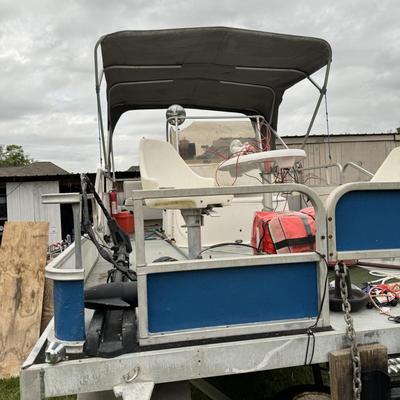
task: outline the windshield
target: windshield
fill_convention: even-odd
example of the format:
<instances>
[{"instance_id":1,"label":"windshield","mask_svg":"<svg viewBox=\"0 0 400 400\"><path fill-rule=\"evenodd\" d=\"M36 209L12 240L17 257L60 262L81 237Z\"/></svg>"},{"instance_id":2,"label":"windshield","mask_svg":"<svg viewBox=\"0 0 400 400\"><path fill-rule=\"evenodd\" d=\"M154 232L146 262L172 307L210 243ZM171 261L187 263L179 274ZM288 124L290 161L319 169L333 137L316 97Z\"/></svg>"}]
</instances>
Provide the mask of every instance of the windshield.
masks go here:
<instances>
[{"instance_id":1,"label":"windshield","mask_svg":"<svg viewBox=\"0 0 400 400\"><path fill-rule=\"evenodd\" d=\"M231 120L217 121L193 121L190 125L179 130L178 136L179 138L179 152L182 158L189 164L195 165L198 164L207 164L220 163L234 154L236 147L246 143L256 148L259 148L259 140L253 127L250 121L239 121Z\"/></svg>"},{"instance_id":2,"label":"windshield","mask_svg":"<svg viewBox=\"0 0 400 400\"><path fill-rule=\"evenodd\" d=\"M170 141L175 148L178 147L179 154L194 171L201 176L214 178L217 185L231 185L234 183L240 185L257 184L261 183L258 170L253 170L248 174L234 174L234 177L228 172L219 170L219 168L227 159L243 154L243 151L250 152L256 152L261 150L259 133L257 129L257 122L253 123L245 117L238 119L230 119L228 118L204 120L191 120L188 116L185 123L179 127L176 134L176 127L170 127L169 135Z\"/></svg>"}]
</instances>

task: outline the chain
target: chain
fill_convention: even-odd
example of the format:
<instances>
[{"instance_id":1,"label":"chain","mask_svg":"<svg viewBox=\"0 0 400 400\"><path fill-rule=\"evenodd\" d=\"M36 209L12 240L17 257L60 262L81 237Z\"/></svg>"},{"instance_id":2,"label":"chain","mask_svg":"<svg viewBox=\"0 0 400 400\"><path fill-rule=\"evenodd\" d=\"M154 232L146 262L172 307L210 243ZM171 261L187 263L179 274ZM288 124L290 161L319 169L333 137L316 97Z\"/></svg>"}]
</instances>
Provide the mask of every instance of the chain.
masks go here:
<instances>
[{"instance_id":1,"label":"chain","mask_svg":"<svg viewBox=\"0 0 400 400\"><path fill-rule=\"evenodd\" d=\"M353 367L353 400L360 400L362 386L361 379L361 362L356 340L355 330L353 324L353 319L350 314L351 310L351 306L348 300L348 290L346 282L346 277L348 273L346 265L342 262L335 265L335 274L339 277L341 297L342 299L342 309L344 313L344 318L346 325L346 332L345 334L350 343L350 350Z\"/></svg>"}]
</instances>

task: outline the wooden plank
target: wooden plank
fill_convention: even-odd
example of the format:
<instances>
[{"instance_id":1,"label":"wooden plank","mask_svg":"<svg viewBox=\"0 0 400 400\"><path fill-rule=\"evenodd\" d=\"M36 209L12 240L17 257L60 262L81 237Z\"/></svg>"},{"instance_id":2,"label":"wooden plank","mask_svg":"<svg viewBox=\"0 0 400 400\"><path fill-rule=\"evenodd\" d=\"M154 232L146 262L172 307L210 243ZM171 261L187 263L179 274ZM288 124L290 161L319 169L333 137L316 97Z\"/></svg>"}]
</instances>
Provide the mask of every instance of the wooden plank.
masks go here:
<instances>
[{"instance_id":1,"label":"wooden plank","mask_svg":"<svg viewBox=\"0 0 400 400\"><path fill-rule=\"evenodd\" d=\"M0 379L18 375L20 366L29 353L39 336L41 319L44 285L44 269L46 264L49 226L48 222L6 222L0 252Z\"/></svg>"},{"instance_id":2,"label":"wooden plank","mask_svg":"<svg viewBox=\"0 0 400 400\"><path fill-rule=\"evenodd\" d=\"M349 348L331 352L329 356L330 382L332 400L352 400L353 396L352 387L352 363ZM388 362L387 350L386 346L379 344L372 344L368 345L360 345L359 348L362 369L375 369L387 372Z\"/></svg>"},{"instance_id":3,"label":"wooden plank","mask_svg":"<svg viewBox=\"0 0 400 400\"><path fill-rule=\"evenodd\" d=\"M45 277L44 290L41 321L40 333L42 333L46 328L48 324L51 320L53 317L54 310L53 303L53 280L46 278Z\"/></svg>"}]
</instances>

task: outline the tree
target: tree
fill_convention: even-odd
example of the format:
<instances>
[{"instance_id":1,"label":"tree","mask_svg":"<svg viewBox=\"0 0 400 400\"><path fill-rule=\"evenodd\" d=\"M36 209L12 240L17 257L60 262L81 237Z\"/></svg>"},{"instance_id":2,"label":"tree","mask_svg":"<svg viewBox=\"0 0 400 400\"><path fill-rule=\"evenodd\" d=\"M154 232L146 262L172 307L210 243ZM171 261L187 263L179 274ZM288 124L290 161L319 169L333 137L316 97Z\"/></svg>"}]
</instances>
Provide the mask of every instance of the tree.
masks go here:
<instances>
[{"instance_id":1,"label":"tree","mask_svg":"<svg viewBox=\"0 0 400 400\"><path fill-rule=\"evenodd\" d=\"M4 146L0 146L0 167L5 167L22 166L27 165L33 162L33 159L29 157L29 155L25 153L22 146L14 144Z\"/></svg>"}]
</instances>

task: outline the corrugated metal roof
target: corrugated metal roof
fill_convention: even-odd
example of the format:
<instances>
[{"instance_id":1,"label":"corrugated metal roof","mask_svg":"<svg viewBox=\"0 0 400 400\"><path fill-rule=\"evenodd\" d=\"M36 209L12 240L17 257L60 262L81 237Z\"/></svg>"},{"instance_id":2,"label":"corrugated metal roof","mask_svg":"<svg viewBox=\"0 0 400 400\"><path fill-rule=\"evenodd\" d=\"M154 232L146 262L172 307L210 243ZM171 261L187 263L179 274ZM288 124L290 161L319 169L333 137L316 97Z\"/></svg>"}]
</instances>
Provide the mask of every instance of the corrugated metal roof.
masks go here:
<instances>
[{"instance_id":1,"label":"corrugated metal roof","mask_svg":"<svg viewBox=\"0 0 400 400\"><path fill-rule=\"evenodd\" d=\"M27 177L46 176L67 175L70 173L65 170L51 162L34 162L26 166L10 167L0 167L0 177Z\"/></svg>"},{"instance_id":2,"label":"corrugated metal roof","mask_svg":"<svg viewBox=\"0 0 400 400\"><path fill-rule=\"evenodd\" d=\"M332 133L329 135L325 134L327 133L319 134L313 134L309 136L309 138L316 137L321 138L319 137L333 138L338 137L336 138L345 137L355 137L353 138L362 137L380 136L382 137L384 136L399 137L399 133L393 132L351 132L353 133L348 132L346 133ZM280 136L285 138L303 138L306 136L303 134L298 134L284 133L286 134L281 134Z\"/></svg>"}]
</instances>

